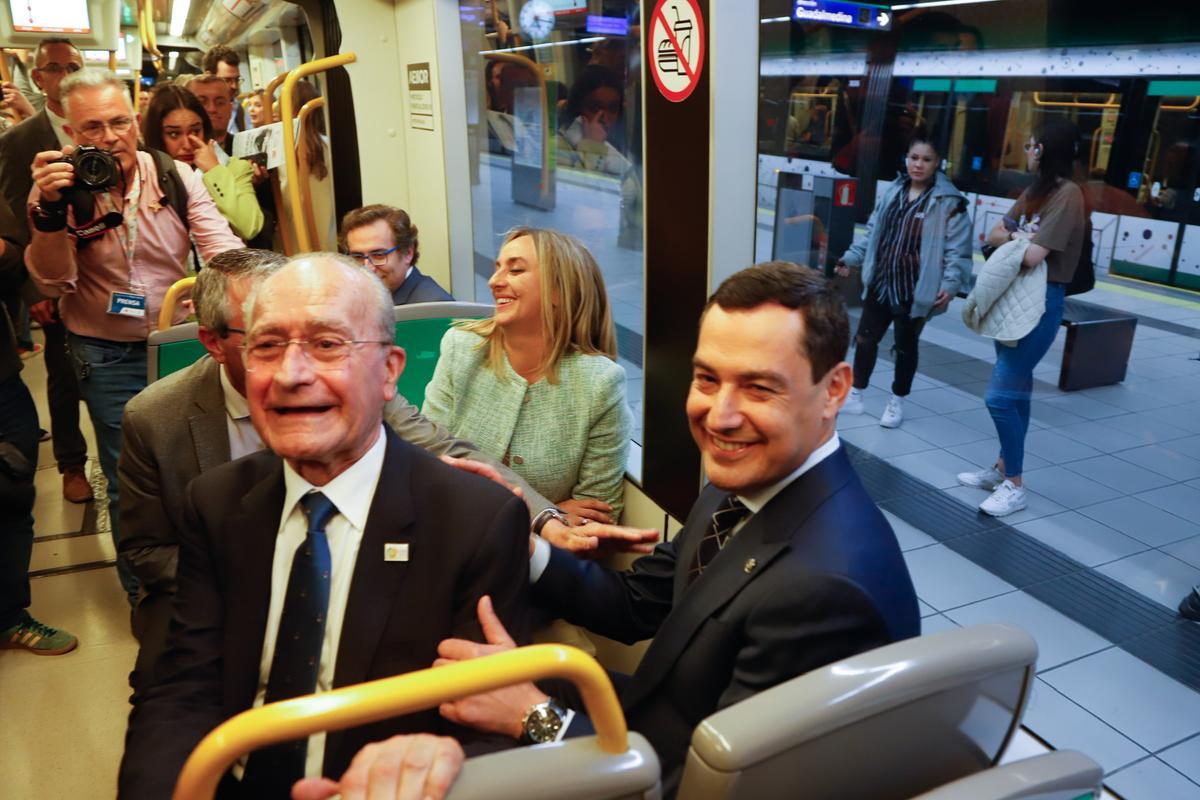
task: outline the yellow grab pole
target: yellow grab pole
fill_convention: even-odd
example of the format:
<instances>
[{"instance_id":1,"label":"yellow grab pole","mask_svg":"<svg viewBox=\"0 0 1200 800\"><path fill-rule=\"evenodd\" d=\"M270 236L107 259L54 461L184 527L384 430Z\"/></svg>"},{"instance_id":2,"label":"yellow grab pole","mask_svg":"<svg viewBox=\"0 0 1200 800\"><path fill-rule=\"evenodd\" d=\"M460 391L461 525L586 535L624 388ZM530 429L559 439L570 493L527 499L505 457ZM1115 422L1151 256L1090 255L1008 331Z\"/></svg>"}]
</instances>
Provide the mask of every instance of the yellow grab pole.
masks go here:
<instances>
[{"instance_id":1,"label":"yellow grab pole","mask_svg":"<svg viewBox=\"0 0 1200 800\"><path fill-rule=\"evenodd\" d=\"M172 326L175 307L181 294L191 290L196 281L194 275L177 280L168 290L161 305L158 321L158 330L166 330Z\"/></svg>"},{"instance_id":2,"label":"yellow grab pole","mask_svg":"<svg viewBox=\"0 0 1200 800\"><path fill-rule=\"evenodd\" d=\"M598 746L606 753L617 754L628 751L628 735L623 713L607 674L594 659L573 647L561 645L534 645L488 656L283 701L242 712L211 731L192 752L177 780L173 800L210 800L223 773L243 754L274 743L298 739L322 731L338 730L432 708L450 700L532 680L553 677L569 679L576 684L596 730Z\"/></svg>"},{"instance_id":3,"label":"yellow grab pole","mask_svg":"<svg viewBox=\"0 0 1200 800\"><path fill-rule=\"evenodd\" d=\"M280 102L280 113L283 130L284 155L287 166L289 199L292 205L292 214L297 244L300 252L306 252L312 249L313 243L309 238L308 232L297 217L297 210L302 202L296 154L295 133L293 126L295 115L293 92L296 83L303 77L355 62L357 58L354 53L342 53L303 64L290 71L284 81Z\"/></svg>"},{"instance_id":4,"label":"yellow grab pole","mask_svg":"<svg viewBox=\"0 0 1200 800\"><path fill-rule=\"evenodd\" d=\"M302 195L305 220L309 237L315 247L318 243L315 216L315 210L313 206L311 186L309 182L310 170L308 163L308 137L304 136L305 124L309 114L325 107L325 97L316 97L304 104L298 115L298 128L301 134L298 144L298 151L297 155L300 190Z\"/></svg>"},{"instance_id":5,"label":"yellow grab pole","mask_svg":"<svg viewBox=\"0 0 1200 800\"><path fill-rule=\"evenodd\" d=\"M548 197L550 188L549 181L550 158L549 149L550 114L549 110L547 81L540 64L523 55L513 53L493 52L484 53L485 59L515 64L532 72L539 87L541 102L540 114L541 120L541 146L542 158L540 187L542 198Z\"/></svg>"},{"instance_id":6,"label":"yellow grab pole","mask_svg":"<svg viewBox=\"0 0 1200 800\"><path fill-rule=\"evenodd\" d=\"M284 71L273 78L267 85L264 91L263 101L265 106L264 110L266 123L270 123L280 121L275 118L273 108L274 95L277 87L285 81L290 71Z\"/></svg>"}]
</instances>

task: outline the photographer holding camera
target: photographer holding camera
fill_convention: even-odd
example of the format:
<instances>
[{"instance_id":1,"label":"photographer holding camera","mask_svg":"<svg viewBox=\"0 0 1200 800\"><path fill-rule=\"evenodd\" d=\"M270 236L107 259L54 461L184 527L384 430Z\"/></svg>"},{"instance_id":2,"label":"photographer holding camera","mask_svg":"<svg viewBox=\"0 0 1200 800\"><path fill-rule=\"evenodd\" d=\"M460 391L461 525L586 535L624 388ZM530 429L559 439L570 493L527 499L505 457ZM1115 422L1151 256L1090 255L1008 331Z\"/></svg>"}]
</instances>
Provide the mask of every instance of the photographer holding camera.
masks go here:
<instances>
[{"instance_id":1,"label":"photographer holding camera","mask_svg":"<svg viewBox=\"0 0 1200 800\"><path fill-rule=\"evenodd\" d=\"M39 152L31 163L34 186L29 197L32 238L26 258L31 275L42 293L60 297L60 314L68 332L68 345L96 434L101 466L108 482L109 510L114 541L119 540L117 467L122 413L126 402L146 386L146 340L155 325L164 295L174 282L185 276L185 262L190 251L189 232L204 259L243 245L217 210L198 173L185 165L138 149L138 130L124 84L107 70L83 69L62 80L60 91L73 146ZM120 562L117 569L132 603L136 595L136 582ZM184 319L180 308L175 321Z\"/></svg>"}]
</instances>

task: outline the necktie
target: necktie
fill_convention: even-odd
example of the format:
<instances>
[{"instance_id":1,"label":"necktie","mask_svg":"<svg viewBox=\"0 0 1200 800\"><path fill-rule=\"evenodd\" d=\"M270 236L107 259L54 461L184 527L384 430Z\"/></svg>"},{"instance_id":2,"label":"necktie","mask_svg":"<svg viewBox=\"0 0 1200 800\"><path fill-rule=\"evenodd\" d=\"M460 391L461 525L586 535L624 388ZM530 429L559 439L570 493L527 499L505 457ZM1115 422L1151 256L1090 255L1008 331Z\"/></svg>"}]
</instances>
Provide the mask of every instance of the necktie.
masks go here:
<instances>
[{"instance_id":1,"label":"necktie","mask_svg":"<svg viewBox=\"0 0 1200 800\"><path fill-rule=\"evenodd\" d=\"M725 545L737 524L751 512L733 495L729 494L713 514L711 523L696 552L688 577L689 587L709 565Z\"/></svg>"},{"instance_id":2,"label":"necktie","mask_svg":"<svg viewBox=\"0 0 1200 800\"><path fill-rule=\"evenodd\" d=\"M333 503L321 493L309 493L300 502L307 520L307 536L294 554L265 695L264 704L313 693L316 689L328 607L331 573L331 559L325 527L337 510ZM268 747L253 753L247 764L243 780L243 786L253 786L258 796L287 797L293 782L304 777L307 748L307 738Z\"/></svg>"}]
</instances>

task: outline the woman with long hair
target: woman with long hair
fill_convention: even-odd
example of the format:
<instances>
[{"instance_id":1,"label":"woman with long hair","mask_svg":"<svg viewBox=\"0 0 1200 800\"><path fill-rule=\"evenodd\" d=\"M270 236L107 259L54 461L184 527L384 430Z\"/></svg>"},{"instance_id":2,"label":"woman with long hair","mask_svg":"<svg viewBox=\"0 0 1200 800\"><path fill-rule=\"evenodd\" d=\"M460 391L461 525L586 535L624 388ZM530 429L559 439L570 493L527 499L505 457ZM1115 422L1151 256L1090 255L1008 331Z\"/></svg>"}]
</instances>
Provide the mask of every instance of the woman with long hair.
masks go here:
<instances>
[{"instance_id":1,"label":"woman with long hair","mask_svg":"<svg viewBox=\"0 0 1200 800\"><path fill-rule=\"evenodd\" d=\"M1030 241L1020 268L1030 270L1045 260L1047 266L1045 310L1033 330L1015 342L995 342L996 360L984 399L997 431L1001 452L995 464L980 471L960 473L958 479L961 484L993 491L979 507L982 512L1001 517L1027 507L1027 497L1022 478L1025 439L1030 419L1033 370L1053 343L1062 320L1065 289L1077 269L1087 233L1087 209L1081 189L1072 181L1081 136L1075 124L1065 120L1052 120L1024 145L1028 169L1036 174L1035 182L1021 194L1010 211L988 235L988 242L996 247L1019 237Z\"/></svg>"},{"instance_id":2,"label":"woman with long hair","mask_svg":"<svg viewBox=\"0 0 1200 800\"><path fill-rule=\"evenodd\" d=\"M493 317L458 325L443 337L440 359L426 393L423 414L516 470L533 488L567 512L604 523L619 518L632 418L626 402L625 372L616 362L616 338L601 270L588 250L576 238L551 230L521 227L508 232L488 283L497 304Z\"/></svg>"},{"instance_id":3,"label":"woman with long hair","mask_svg":"<svg viewBox=\"0 0 1200 800\"><path fill-rule=\"evenodd\" d=\"M325 251L336 251L337 245L333 179L329 166L331 155L325 129L325 116L323 110L318 109L308 115L302 128L297 134L297 145L303 144L306 155L306 166L308 170L308 188L312 200L316 239L312 244L313 249ZM297 117L306 103L320 96L316 87L305 79L296 83L293 93L293 109ZM280 186L285 219L304 219L303 211L291 209L291 199L287 187L288 182L293 179L284 169L280 169ZM277 241L274 249L283 252L282 241Z\"/></svg>"},{"instance_id":4,"label":"woman with long hair","mask_svg":"<svg viewBox=\"0 0 1200 800\"><path fill-rule=\"evenodd\" d=\"M220 163L213 141L211 121L199 99L188 89L169 83L156 87L142 120L142 136L146 146L163 151L176 160L192 166L203 174L203 181L218 209L228 222L236 235L245 240L253 239L263 227L264 217L252 183L254 169L251 163L239 158L231 158L224 164Z\"/></svg>"},{"instance_id":5,"label":"woman with long hair","mask_svg":"<svg viewBox=\"0 0 1200 800\"><path fill-rule=\"evenodd\" d=\"M862 268L863 305L856 335L853 388L842 409L845 413L860 414L864 411L862 393L867 387L877 359L878 345L890 325L894 330L895 371L891 395L881 415L880 426L896 429L903 420L903 398L909 394L918 363L918 341L927 318L945 310L971 271L971 225L964 196L939 169L941 158L937 148L924 129L918 129L909 140L905 161L906 173L881 193L864 235L856 239L838 262L837 272L846 277L851 267Z\"/></svg>"}]
</instances>

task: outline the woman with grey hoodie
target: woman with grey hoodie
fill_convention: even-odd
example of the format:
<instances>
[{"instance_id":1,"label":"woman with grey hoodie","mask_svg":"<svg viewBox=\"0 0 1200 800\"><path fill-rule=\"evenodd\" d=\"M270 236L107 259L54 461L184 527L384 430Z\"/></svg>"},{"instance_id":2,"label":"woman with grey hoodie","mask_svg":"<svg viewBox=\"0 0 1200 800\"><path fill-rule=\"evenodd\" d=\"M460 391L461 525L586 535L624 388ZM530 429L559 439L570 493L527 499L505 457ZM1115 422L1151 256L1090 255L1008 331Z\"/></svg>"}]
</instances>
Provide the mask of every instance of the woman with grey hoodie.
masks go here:
<instances>
[{"instance_id":1,"label":"woman with grey hoodie","mask_svg":"<svg viewBox=\"0 0 1200 800\"><path fill-rule=\"evenodd\" d=\"M907 171L881 192L864 234L857 238L835 266L839 275L848 276L851 268L862 268L863 305L856 336L853 388L842 410L851 414L863 414L862 392L867 387L876 362L879 343L890 325L894 325L895 370L891 396L880 418L880 426L896 429L903 420L902 398L909 394L918 363L918 339L927 318L945 310L971 272L971 226L965 198L939 169L941 157L933 141L919 128L910 140L905 161Z\"/></svg>"}]
</instances>

